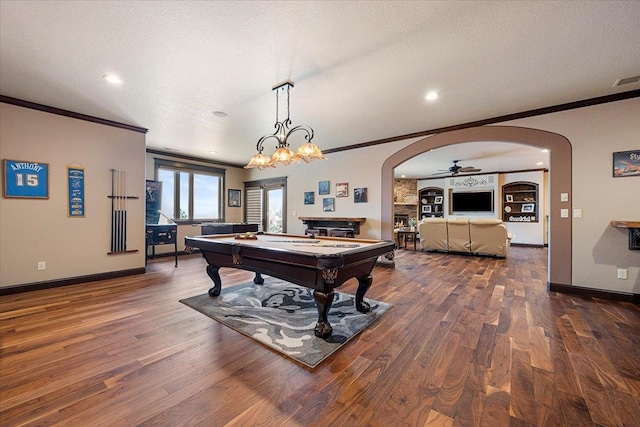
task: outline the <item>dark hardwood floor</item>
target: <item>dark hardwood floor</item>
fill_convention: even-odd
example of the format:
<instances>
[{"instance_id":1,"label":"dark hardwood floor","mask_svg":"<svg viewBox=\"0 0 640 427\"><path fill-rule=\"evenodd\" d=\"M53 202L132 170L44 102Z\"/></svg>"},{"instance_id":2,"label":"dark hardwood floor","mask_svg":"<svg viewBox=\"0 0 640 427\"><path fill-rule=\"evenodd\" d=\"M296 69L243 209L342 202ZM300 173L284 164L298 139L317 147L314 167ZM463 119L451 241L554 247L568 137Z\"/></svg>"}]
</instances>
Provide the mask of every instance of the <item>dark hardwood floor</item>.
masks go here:
<instances>
[{"instance_id":1,"label":"dark hardwood floor","mask_svg":"<svg viewBox=\"0 0 640 427\"><path fill-rule=\"evenodd\" d=\"M546 249L512 247L506 260L398 250L395 269L375 268L374 282L367 296L394 304L389 312L313 371L302 366L178 302L182 298L204 293L211 285L202 257L195 255L182 257L176 269L170 257L151 262L145 275L102 281L0 297L0 423L3 427L23 425L98 426L160 425L165 426L516 426L640 426L640 306L546 292ZM223 287L252 280L252 273L222 268ZM338 290L354 293L358 282L354 278Z\"/></svg>"}]
</instances>

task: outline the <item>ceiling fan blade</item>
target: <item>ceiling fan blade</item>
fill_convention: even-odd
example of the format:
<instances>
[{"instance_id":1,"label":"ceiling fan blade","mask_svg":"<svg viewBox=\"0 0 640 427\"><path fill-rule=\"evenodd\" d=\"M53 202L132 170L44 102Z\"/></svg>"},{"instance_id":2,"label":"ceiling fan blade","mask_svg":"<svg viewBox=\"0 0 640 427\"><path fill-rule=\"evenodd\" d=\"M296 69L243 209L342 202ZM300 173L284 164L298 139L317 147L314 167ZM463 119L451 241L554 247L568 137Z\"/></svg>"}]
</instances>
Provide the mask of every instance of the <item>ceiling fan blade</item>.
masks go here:
<instances>
[{"instance_id":1,"label":"ceiling fan blade","mask_svg":"<svg viewBox=\"0 0 640 427\"><path fill-rule=\"evenodd\" d=\"M458 171L461 172L478 172L482 170L474 167L463 167Z\"/></svg>"}]
</instances>

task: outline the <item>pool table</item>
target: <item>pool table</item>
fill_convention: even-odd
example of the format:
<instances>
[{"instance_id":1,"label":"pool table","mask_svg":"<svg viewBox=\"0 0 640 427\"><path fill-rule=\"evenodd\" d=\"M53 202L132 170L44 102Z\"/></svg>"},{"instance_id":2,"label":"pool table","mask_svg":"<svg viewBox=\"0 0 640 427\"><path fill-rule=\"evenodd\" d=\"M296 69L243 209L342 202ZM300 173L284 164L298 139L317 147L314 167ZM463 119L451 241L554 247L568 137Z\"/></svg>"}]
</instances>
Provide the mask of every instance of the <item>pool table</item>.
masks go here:
<instances>
[{"instance_id":1,"label":"pool table","mask_svg":"<svg viewBox=\"0 0 640 427\"><path fill-rule=\"evenodd\" d=\"M394 242L334 237L259 233L253 234L247 239L245 234L210 235L184 238L187 247L199 249L208 264L206 270L214 285L208 292L211 297L219 296L221 289L221 279L219 273L221 267L237 268L255 272L254 284L263 284L262 273L302 286L312 289L319 316L314 332L317 337L324 338L331 336L332 329L327 316L334 298L334 290L349 279L354 277L359 281L355 299L357 311L365 313L371 308L363 299L372 282L371 272L379 255L393 258Z\"/></svg>"}]
</instances>

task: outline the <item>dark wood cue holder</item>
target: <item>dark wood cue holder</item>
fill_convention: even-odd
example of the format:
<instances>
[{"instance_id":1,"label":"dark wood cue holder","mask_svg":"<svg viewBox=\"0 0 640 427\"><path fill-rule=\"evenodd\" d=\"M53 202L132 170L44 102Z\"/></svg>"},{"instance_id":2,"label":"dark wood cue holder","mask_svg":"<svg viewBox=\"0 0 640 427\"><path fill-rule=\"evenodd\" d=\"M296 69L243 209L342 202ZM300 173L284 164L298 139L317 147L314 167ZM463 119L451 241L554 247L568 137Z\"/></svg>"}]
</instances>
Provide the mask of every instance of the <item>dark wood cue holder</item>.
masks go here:
<instances>
[{"instance_id":1,"label":"dark wood cue holder","mask_svg":"<svg viewBox=\"0 0 640 427\"><path fill-rule=\"evenodd\" d=\"M611 226L618 228L627 228L629 236L629 250L640 250L640 221L611 221Z\"/></svg>"}]
</instances>

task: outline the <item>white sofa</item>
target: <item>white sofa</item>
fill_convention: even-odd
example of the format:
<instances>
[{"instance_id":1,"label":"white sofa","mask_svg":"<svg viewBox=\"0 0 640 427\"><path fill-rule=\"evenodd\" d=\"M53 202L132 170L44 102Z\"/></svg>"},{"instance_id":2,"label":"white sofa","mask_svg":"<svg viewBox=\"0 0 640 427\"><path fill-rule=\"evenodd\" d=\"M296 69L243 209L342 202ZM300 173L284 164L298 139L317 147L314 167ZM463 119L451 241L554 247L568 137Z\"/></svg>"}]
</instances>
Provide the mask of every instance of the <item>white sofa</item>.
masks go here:
<instances>
[{"instance_id":1,"label":"white sofa","mask_svg":"<svg viewBox=\"0 0 640 427\"><path fill-rule=\"evenodd\" d=\"M473 254L478 255L487 255L501 257L506 257L510 244L511 236L502 220L493 218L463 218L453 217L451 218L424 218L418 226L421 246L422 250Z\"/></svg>"}]
</instances>

